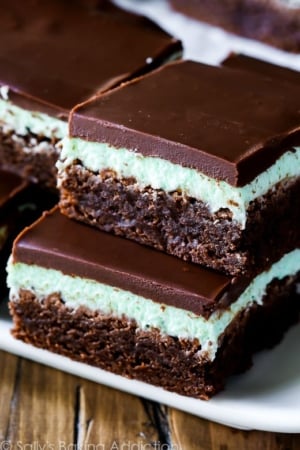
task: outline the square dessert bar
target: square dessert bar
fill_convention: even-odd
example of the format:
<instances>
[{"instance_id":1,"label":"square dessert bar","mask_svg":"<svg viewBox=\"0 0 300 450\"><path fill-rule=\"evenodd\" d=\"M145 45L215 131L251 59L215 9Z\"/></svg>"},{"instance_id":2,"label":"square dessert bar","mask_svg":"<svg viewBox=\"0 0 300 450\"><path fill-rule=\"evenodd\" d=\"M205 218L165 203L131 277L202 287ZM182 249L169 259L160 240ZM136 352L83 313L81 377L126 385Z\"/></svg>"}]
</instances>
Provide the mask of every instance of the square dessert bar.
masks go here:
<instances>
[{"instance_id":1,"label":"square dessert bar","mask_svg":"<svg viewBox=\"0 0 300 450\"><path fill-rule=\"evenodd\" d=\"M63 142L63 148L58 165L58 183L61 195L60 208L67 216L147 245L192 262L206 265L233 275L259 271L299 244L300 194L300 121L299 102L300 86L287 84L283 86L281 81L266 79L259 75L187 61L172 64L75 107L70 116L69 135Z\"/></svg>"},{"instance_id":2,"label":"square dessert bar","mask_svg":"<svg viewBox=\"0 0 300 450\"><path fill-rule=\"evenodd\" d=\"M300 249L296 249L284 255L268 269L253 277L233 278L181 260L125 239L119 238L67 218L55 210L46 214L32 226L21 233L15 242L12 256L8 266L8 284L10 288L10 308L14 322L13 336L34 345L124 376L141 380L181 394L207 399L223 388L226 377L249 367L253 352L276 343L290 324L297 320L300 306L296 285L300 278Z\"/></svg>"},{"instance_id":3,"label":"square dessert bar","mask_svg":"<svg viewBox=\"0 0 300 450\"><path fill-rule=\"evenodd\" d=\"M223 28L231 32L253 39L259 40L288 51L296 52L300 52L300 38L299 34L300 24L300 0L170 0L171 5L178 11L194 18Z\"/></svg>"},{"instance_id":4,"label":"square dessert bar","mask_svg":"<svg viewBox=\"0 0 300 450\"><path fill-rule=\"evenodd\" d=\"M10 0L2 9L0 17L0 164L23 175L31 180L52 188L56 187L56 175L55 164L59 150L56 144L66 135L68 114L75 105L125 80L149 71L170 59L179 57L181 50L181 44L145 18L120 10L109 2L98 2L100 7L92 7L91 2L73 1L71 6L69 0L43 0L31 1L25 3L18 0Z\"/></svg>"},{"instance_id":5,"label":"square dessert bar","mask_svg":"<svg viewBox=\"0 0 300 450\"><path fill-rule=\"evenodd\" d=\"M6 288L6 264L11 251L13 241L19 232L24 228L36 220L44 210L53 207L57 201L57 197L34 186L16 174L6 171L0 170L0 294L2 295Z\"/></svg>"}]
</instances>

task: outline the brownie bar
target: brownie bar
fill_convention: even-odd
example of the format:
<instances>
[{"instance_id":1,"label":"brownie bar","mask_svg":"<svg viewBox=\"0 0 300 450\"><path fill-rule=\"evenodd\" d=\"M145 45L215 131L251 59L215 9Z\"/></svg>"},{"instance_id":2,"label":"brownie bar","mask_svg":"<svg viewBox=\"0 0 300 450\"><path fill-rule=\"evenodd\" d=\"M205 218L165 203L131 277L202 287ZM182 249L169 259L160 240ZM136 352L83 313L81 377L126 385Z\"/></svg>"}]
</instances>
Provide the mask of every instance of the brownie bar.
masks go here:
<instances>
[{"instance_id":1,"label":"brownie bar","mask_svg":"<svg viewBox=\"0 0 300 450\"><path fill-rule=\"evenodd\" d=\"M253 352L276 343L285 331L298 317L299 303L295 286L300 277L300 249L295 249L272 265L270 269L254 277L232 278L180 260L124 239L112 236L66 218L56 210L47 214L17 238L8 269L8 281L10 288L10 307L14 323L14 336L35 345L125 376L142 380L185 395L208 398L223 388L226 376L245 369L250 365Z\"/></svg>"},{"instance_id":2,"label":"brownie bar","mask_svg":"<svg viewBox=\"0 0 300 450\"><path fill-rule=\"evenodd\" d=\"M291 52L300 52L300 37L299 33L300 25L300 3L286 0L181 0L170 0L171 5L178 11L201 21L207 22L213 25L221 27L228 31L241 35L248 38L259 40L264 42Z\"/></svg>"},{"instance_id":3,"label":"brownie bar","mask_svg":"<svg viewBox=\"0 0 300 450\"><path fill-rule=\"evenodd\" d=\"M57 202L57 197L39 189L15 174L7 171L0 170L0 293L2 297L6 289L6 264L11 251L13 241L17 235L24 227L29 225L39 217L43 210L50 208Z\"/></svg>"},{"instance_id":4,"label":"brownie bar","mask_svg":"<svg viewBox=\"0 0 300 450\"><path fill-rule=\"evenodd\" d=\"M182 48L180 42L174 39L147 19L121 10L109 2L96 2L92 4L74 0L71 8L68 0L38 0L33 2L31 13L28 15L28 7L16 0L6 5L0 19L0 164L46 186L56 187L56 172L52 162L56 161L59 150L55 144L67 134L67 121L70 110L77 104L124 81L147 72L169 60L180 56ZM36 140L38 144L31 144L31 140Z\"/></svg>"},{"instance_id":5,"label":"brownie bar","mask_svg":"<svg viewBox=\"0 0 300 450\"><path fill-rule=\"evenodd\" d=\"M253 73L240 73L235 70L207 66L187 61L173 64L76 107L71 114L69 138L65 139L58 167L61 211L69 217L128 238L190 261L220 270L233 275L262 270L284 254L299 245L300 135L300 120L297 102L299 86L284 83L285 96L281 96L284 81L265 78Z\"/></svg>"},{"instance_id":6,"label":"brownie bar","mask_svg":"<svg viewBox=\"0 0 300 450\"><path fill-rule=\"evenodd\" d=\"M177 393L207 400L224 388L228 376L245 371L251 367L253 353L266 348L271 348L281 340L285 331L298 320L300 307L299 298L295 293L288 278L284 283L273 282L268 291L268 295L261 306L255 305L239 314L220 338L217 356L213 362L198 356L200 348L199 342L165 335L156 330L142 331L134 321L92 311L83 307L77 309L67 308L59 294L54 293L40 301L31 290L21 290L18 300L10 302L10 310L15 324L12 331L14 337L37 347L49 350L80 362L86 363L117 374L147 382Z\"/></svg>"}]
</instances>

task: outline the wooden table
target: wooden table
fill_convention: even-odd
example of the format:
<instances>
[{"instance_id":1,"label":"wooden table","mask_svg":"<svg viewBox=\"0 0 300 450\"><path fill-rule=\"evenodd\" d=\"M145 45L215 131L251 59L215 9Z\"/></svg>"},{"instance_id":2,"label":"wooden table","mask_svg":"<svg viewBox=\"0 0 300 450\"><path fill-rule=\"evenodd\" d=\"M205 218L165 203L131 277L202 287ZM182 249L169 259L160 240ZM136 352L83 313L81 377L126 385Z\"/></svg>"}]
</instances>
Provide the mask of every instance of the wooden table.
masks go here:
<instances>
[{"instance_id":1,"label":"wooden table","mask_svg":"<svg viewBox=\"0 0 300 450\"><path fill-rule=\"evenodd\" d=\"M61 372L0 351L0 450L128 450L212 450L300 450L300 435L290 435L252 431L243 432L200 419L176 410L103 386Z\"/></svg>"}]
</instances>

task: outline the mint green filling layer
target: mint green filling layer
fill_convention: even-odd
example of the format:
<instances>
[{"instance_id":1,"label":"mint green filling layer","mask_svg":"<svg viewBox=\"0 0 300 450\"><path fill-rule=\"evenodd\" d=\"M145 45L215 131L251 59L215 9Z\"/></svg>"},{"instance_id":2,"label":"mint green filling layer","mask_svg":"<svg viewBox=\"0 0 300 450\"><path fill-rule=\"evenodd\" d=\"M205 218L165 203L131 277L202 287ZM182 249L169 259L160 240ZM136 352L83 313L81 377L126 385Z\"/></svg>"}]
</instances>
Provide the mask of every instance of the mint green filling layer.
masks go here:
<instances>
[{"instance_id":1,"label":"mint green filling layer","mask_svg":"<svg viewBox=\"0 0 300 450\"><path fill-rule=\"evenodd\" d=\"M62 151L57 165L58 169L58 180L59 186L65 176L65 170L77 160L81 161L84 167L96 173L109 169L115 171L119 178L134 177L140 189L150 186L154 189L161 189L167 192L179 191L190 197L200 200L207 204L211 212L215 212L223 208L228 208L232 213L234 219L244 228L247 220L247 207L251 201L263 195L277 183L287 178L295 177L300 175L300 148L287 152L278 159L275 164L259 175L250 183L242 187L235 187L223 181L218 181L205 175L197 170L184 167L156 157L146 157L134 151L123 148L117 149L104 143L89 142L79 138L66 138L62 142Z\"/></svg>"},{"instance_id":2,"label":"mint green filling layer","mask_svg":"<svg viewBox=\"0 0 300 450\"><path fill-rule=\"evenodd\" d=\"M281 279L287 276L296 274L300 269L300 248L286 255L279 261L272 266L270 270L262 273L256 277L236 301L227 310L214 312L208 320L191 312L170 306L160 304L127 291L99 283L93 280L66 275L59 271L21 263L12 263L11 259L8 264L8 285L10 289L10 297L12 301L18 301L20 288L32 291L41 300L53 293L58 293L64 301L67 307L74 309L84 306L94 311L99 311L119 317L125 316L136 321L140 329L145 330L156 328L163 334L189 339L198 339L202 347L201 352L208 352L209 358L214 359L218 346L218 339L239 312L255 303L261 304L268 285L275 278Z\"/></svg>"},{"instance_id":3,"label":"mint green filling layer","mask_svg":"<svg viewBox=\"0 0 300 450\"><path fill-rule=\"evenodd\" d=\"M0 126L4 127L4 130L11 130L15 133L22 136L27 135L29 131L34 134L44 136L50 139L54 138L59 140L67 136L68 126L67 122L52 117L46 114L34 111L26 110L15 105L9 101L9 91L2 86L0 92L0 112Z\"/></svg>"}]
</instances>

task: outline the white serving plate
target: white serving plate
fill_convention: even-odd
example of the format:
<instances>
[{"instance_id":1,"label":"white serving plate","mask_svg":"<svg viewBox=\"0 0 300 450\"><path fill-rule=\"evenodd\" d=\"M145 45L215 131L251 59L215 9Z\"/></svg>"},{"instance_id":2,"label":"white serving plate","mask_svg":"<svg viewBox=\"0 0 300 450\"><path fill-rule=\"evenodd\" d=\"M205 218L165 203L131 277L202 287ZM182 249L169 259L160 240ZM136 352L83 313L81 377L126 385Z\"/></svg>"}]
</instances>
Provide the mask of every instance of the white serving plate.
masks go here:
<instances>
[{"instance_id":1,"label":"white serving plate","mask_svg":"<svg viewBox=\"0 0 300 450\"><path fill-rule=\"evenodd\" d=\"M181 396L141 382L127 379L84 364L71 361L67 358L34 347L13 339L10 333L11 323L3 303L0 309L0 349L90 380L99 383L174 407L192 414L237 428L293 433L300 433L300 325L293 327L287 334L281 344L271 351L263 352L256 356L254 366L244 374L230 379L225 390L208 402ZM279 64L300 70L300 56L286 53L263 44L237 37L187 18L171 11L165 0L114 0L120 5L148 16L168 31L183 41L185 58L196 60L211 64L219 64L232 51L240 52Z\"/></svg>"}]
</instances>

